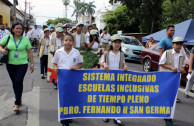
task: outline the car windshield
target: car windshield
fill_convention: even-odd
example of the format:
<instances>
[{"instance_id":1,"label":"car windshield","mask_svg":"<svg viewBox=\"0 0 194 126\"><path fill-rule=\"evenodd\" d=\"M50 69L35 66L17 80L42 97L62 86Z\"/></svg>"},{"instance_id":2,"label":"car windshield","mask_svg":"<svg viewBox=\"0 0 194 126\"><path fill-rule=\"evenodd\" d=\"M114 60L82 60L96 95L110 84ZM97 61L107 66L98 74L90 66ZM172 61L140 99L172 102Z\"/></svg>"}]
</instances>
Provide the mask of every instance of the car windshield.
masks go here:
<instances>
[{"instance_id":1,"label":"car windshield","mask_svg":"<svg viewBox=\"0 0 194 126\"><path fill-rule=\"evenodd\" d=\"M125 44L127 44L134 45L141 46L141 44L137 39L124 37L121 39L124 41L121 41Z\"/></svg>"}]
</instances>

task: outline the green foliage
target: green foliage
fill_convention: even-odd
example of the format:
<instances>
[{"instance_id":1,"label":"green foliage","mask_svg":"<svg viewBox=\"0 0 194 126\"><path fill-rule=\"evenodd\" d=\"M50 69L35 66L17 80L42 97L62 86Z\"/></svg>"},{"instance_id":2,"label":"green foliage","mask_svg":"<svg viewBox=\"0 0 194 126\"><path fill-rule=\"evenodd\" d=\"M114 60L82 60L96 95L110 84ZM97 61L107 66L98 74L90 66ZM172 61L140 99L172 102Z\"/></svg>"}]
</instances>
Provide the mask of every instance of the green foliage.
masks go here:
<instances>
[{"instance_id":1,"label":"green foliage","mask_svg":"<svg viewBox=\"0 0 194 126\"><path fill-rule=\"evenodd\" d=\"M94 64L98 64L99 62L99 57L96 55L98 54L96 54L90 50L85 50L80 53L83 57L83 68L86 69L91 69Z\"/></svg>"},{"instance_id":2,"label":"green foliage","mask_svg":"<svg viewBox=\"0 0 194 126\"><path fill-rule=\"evenodd\" d=\"M54 20L50 19L46 22L48 24L46 25L55 24L56 26L56 24L64 22L64 21L68 23L72 22L72 20L64 18L58 18Z\"/></svg>"},{"instance_id":3,"label":"green foliage","mask_svg":"<svg viewBox=\"0 0 194 126\"><path fill-rule=\"evenodd\" d=\"M194 0L177 0L173 2L170 1L172 0L167 0L163 3L162 8L163 6L163 19L162 23L163 21L162 27L164 28L168 25L172 24L176 24L189 19L194 18Z\"/></svg>"},{"instance_id":4,"label":"green foliage","mask_svg":"<svg viewBox=\"0 0 194 126\"><path fill-rule=\"evenodd\" d=\"M125 6L120 6L114 11L110 11L104 15L104 22L106 23L106 27L107 27L109 33L112 34L116 34L118 30L123 30L121 31L127 33L132 32L130 33L135 32L139 32L138 23L138 22L135 18L131 17L132 15L132 11L131 11Z\"/></svg>"}]
</instances>

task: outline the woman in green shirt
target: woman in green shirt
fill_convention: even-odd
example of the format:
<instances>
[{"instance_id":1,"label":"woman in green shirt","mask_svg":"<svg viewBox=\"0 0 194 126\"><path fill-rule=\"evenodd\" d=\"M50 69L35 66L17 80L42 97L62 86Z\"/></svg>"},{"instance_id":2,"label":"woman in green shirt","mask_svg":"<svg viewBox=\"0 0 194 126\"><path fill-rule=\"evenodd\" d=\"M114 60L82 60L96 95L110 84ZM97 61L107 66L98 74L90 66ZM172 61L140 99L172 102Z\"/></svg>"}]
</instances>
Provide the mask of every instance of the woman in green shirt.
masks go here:
<instances>
[{"instance_id":1,"label":"woman in green shirt","mask_svg":"<svg viewBox=\"0 0 194 126\"><path fill-rule=\"evenodd\" d=\"M15 99L14 111L17 113L19 112L19 105L21 105L21 101L23 89L23 83L24 77L28 68L28 58L29 58L31 63L30 68L31 72L35 71L34 70L33 56L29 39L27 37L23 36L24 29L22 24L21 23L17 23L13 25L11 29L11 33L9 41L6 47L4 48L3 48L6 43L8 39L9 35L6 36L1 40L0 45L0 50L4 55L8 55L8 62L6 65L7 70L12 82L16 101Z\"/></svg>"}]
</instances>

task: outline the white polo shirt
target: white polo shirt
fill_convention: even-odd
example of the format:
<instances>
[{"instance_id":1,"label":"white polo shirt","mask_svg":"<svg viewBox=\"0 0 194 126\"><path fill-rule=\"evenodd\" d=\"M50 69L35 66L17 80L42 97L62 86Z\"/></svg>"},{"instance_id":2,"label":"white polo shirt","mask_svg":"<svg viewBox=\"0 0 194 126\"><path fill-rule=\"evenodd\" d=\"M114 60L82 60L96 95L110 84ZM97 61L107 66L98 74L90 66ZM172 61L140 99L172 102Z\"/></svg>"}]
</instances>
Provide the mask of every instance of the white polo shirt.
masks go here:
<instances>
[{"instance_id":1,"label":"white polo shirt","mask_svg":"<svg viewBox=\"0 0 194 126\"><path fill-rule=\"evenodd\" d=\"M111 36L109 35L111 34L106 33L108 34L104 34L103 38L101 38L102 43L104 43L108 44ZM103 34L102 32L101 37Z\"/></svg>"},{"instance_id":2,"label":"white polo shirt","mask_svg":"<svg viewBox=\"0 0 194 126\"><path fill-rule=\"evenodd\" d=\"M116 54L118 55L115 54L111 51L109 51L109 59L108 57L109 62L108 60L109 64L108 65L110 70L119 70L120 60L120 51ZM101 59L101 63L102 63L106 62L104 60L104 54ZM125 65L125 58L123 62Z\"/></svg>"},{"instance_id":3,"label":"white polo shirt","mask_svg":"<svg viewBox=\"0 0 194 126\"><path fill-rule=\"evenodd\" d=\"M35 29L32 29L32 33L33 37L34 38L38 39L39 33L39 28Z\"/></svg>"},{"instance_id":4,"label":"white polo shirt","mask_svg":"<svg viewBox=\"0 0 194 126\"><path fill-rule=\"evenodd\" d=\"M99 48L99 43L96 41L95 41L91 48L93 49L98 48ZM88 45L90 42L87 42Z\"/></svg>"},{"instance_id":5,"label":"white polo shirt","mask_svg":"<svg viewBox=\"0 0 194 126\"><path fill-rule=\"evenodd\" d=\"M61 38L57 38L56 36L56 46L62 46L62 39Z\"/></svg>"},{"instance_id":6,"label":"white polo shirt","mask_svg":"<svg viewBox=\"0 0 194 126\"><path fill-rule=\"evenodd\" d=\"M53 64L57 64L59 70L60 69L70 69L74 64L74 66L78 65L78 64L83 62L83 60L79 52L79 51L74 48L73 47L71 51L68 55L66 52L64 49L65 48L60 48L62 49L57 50L52 61Z\"/></svg>"},{"instance_id":7,"label":"white polo shirt","mask_svg":"<svg viewBox=\"0 0 194 126\"><path fill-rule=\"evenodd\" d=\"M180 69L178 68L179 62L179 57L182 56L183 56L181 52L182 50L178 53L175 52L173 48L172 53L174 61L174 67L178 69L176 70ZM160 60L159 65L165 64L167 59L166 58L166 51L165 51L162 56ZM186 59L185 57L182 67L185 67L186 63Z\"/></svg>"},{"instance_id":8,"label":"white polo shirt","mask_svg":"<svg viewBox=\"0 0 194 126\"><path fill-rule=\"evenodd\" d=\"M46 45L45 46L44 53L42 54L47 55L48 55L48 50L47 46L49 45L50 41L50 39L46 39L45 37Z\"/></svg>"},{"instance_id":9,"label":"white polo shirt","mask_svg":"<svg viewBox=\"0 0 194 126\"><path fill-rule=\"evenodd\" d=\"M6 29L4 30L0 30L0 42L6 35L10 35L10 32Z\"/></svg>"}]
</instances>

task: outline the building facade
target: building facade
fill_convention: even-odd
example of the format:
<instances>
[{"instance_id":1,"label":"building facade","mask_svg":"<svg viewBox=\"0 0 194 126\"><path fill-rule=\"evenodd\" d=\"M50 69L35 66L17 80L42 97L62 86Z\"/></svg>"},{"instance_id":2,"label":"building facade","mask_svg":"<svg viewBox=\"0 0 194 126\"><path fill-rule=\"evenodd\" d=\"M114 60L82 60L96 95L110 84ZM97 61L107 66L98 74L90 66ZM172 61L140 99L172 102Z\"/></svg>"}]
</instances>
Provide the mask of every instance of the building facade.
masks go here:
<instances>
[{"instance_id":1,"label":"building facade","mask_svg":"<svg viewBox=\"0 0 194 126\"><path fill-rule=\"evenodd\" d=\"M11 8L12 4L7 0L0 0L0 23L6 24L5 25L6 29L7 27L11 27L10 21L11 13Z\"/></svg>"}]
</instances>

